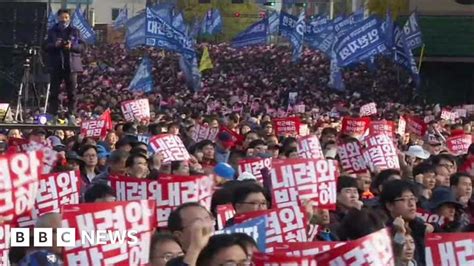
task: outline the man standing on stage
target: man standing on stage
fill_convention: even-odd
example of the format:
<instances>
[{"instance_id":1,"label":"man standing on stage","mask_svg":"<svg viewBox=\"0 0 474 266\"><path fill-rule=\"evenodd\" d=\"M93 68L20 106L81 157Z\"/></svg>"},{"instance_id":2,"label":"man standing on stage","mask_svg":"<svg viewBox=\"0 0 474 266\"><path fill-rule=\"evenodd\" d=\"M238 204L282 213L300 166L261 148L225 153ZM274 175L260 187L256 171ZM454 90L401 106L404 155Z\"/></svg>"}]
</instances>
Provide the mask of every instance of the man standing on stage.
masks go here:
<instances>
[{"instance_id":1,"label":"man standing on stage","mask_svg":"<svg viewBox=\"0 0 474 266\"><path fill-rule=\"evenodd\" d=\"M50 102L48 110L53 115L57 114L59 105L58 98L61 82L65 81L68 101L68 110L71 116L75 111L75 91L77 83L77 73L83 71L81 59L81 54L85 48L84 43L81 39L79 30L70 24L71 21L69 11L61 8L57 13L59 22L52 27L48 32L47 43L47 47L51 79L51 91Z\"/></svg>"}]
</instances>

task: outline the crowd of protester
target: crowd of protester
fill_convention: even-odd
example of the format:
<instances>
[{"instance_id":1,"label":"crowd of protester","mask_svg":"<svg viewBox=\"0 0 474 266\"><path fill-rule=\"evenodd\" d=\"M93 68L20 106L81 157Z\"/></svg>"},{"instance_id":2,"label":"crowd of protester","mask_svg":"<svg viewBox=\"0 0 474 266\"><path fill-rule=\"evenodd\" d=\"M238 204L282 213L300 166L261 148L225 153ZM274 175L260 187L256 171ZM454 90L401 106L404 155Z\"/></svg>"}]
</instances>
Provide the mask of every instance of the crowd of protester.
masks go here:
<instances>
[{"instance_id":1,"label":"crowd of protester","mask_svg":"<svg viewBox=\"0 0 474 266\"><path fill-rule=\"evenodd\" d=\"M307 208L310 223L318 226L316 241L345 241L354 240L384 228L391 228L396 265L425 265L424 242L427 233L474 232L473 169L465 166L474 156L474 145L470 146L467 153L456 157L448 152L445 139L459 130L471 135L472 117L461 118L449 124L439 119L439 112L434 105L426 105L418 98L410 81L404 72L383 59L378 60L376 70L371 71L364 64L344 71L346 92L336 92L328 88L329 72L329 60L316 51L305 50L301 64L291 64L289 47L266 46L235 50L225 44L209 45L214 68L203 72L203 88L195 93L187 89L184 76L179 70L178 57L172 54L152 49L144 49L127 52L123 45L115 44L87 51L85 58L85 72L79 77L76 110L73 114L77 121L99 115L109 108L113 114L114 127L103 140L86 138L71 130L3 130L0 134L0 141L7 144L9 138L24 138L42 141L47 139L60 158L52 171L79 170L84 187L80 197L82 202L110 202L116 199L115 191L107 183L111 176L124 176L157 180L163 175L189 176L207 174L215 175L215 189L210 210L195 202L185 203L170 213L167 230L160 229L152 238L150 250L150 265L250 265L252 254L258 249L255 241L245 234L214 235L216 206L231 203L237 215L271 208L271 193L249 172L237 174L238 161L247 158L289 159L298 157L296 136L276 136L272 119L282 112L289 116L300 116L302 121L319 140L326 159L339 160L336 151L337 143L354 140L349 136L341 134L341 116L357 116L361 105L371 102L377 103L378 112L371 119L385 119L397 122L401 115L437 115L436 119L430 122L426 136L396 136L400 169L374 170L356 174L341 173L337 183L337 206L335 210ZM154 91L145 95L149 99L152 116L149 122L124 122L121 116L120 101L145 97L142 93L130 92L127 88L141 56L148 55L153 63ZM139 139L139 135L154 135L169 133L180 137L191 155L191 160L163 163L162 155L150 153L146 143ZM52 248L46 252L34 250L11 250L10 255L13 264L28 265L51 254L61 256L61 250ZM193 129L199 124L205 124L212 128L224 127L244 137L238 144L229 132L220 132L214 140L203 140L196 143L191 137ZM445 218L443 225L425 222L415 215L419 207ZM38 218L37 227L59 227L60 214L48 214ZM305 111L298 113L287 110L295 104L305 104ZM290 92L298 92L295 102L289 100ZM225 226L235 224L231 217Z\"/></svg>"}]
</instances>

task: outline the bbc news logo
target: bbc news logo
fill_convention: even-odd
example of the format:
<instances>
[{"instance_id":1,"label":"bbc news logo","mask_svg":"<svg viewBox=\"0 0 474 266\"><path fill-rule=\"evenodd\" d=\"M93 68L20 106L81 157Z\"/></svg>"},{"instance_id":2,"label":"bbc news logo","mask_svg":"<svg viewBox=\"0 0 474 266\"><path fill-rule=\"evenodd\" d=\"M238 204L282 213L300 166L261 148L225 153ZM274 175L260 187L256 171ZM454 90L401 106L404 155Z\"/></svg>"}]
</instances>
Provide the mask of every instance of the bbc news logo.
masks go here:
<instances>
[{"instance_id":1,"label":"bbc news logo","mask_svg":"<svg viewBox=\"0 0 474 266\"><path fill-rule=\"evenodd\" d=\"M33 228L33 233L31 236L31 230L28 228L12 228L10 231L10 243L11 247L31 247L31 243L35 247L53 247L53 240L55 240L55 246L60 247L75 247L80 244L82 246L90 246L116 244L122 244L135 245L139 243L139 240L137 236L138 231L134 230L123 231L111 230L103 230L81 231L78 238L76 235L76 228L58 228L53 230L52 228ZM30 242L32 238L33 243Z\"/></svg>"}]
</instances>

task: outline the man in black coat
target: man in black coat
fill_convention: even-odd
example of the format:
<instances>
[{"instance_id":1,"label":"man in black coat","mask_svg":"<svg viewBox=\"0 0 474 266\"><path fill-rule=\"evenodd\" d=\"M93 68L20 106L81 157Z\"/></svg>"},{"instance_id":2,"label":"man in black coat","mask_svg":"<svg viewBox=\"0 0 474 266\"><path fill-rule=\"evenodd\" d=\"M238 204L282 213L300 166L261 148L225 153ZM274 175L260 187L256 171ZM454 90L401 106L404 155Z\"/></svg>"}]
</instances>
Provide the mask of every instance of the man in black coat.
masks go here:
<instances>
[{"instance_id":1,"label":"man in black coat","mask_svg":"<svg viewBox=\"0 0 474 266\"><path fill-rule=\"evenodd\" d=\"M75 111L75 91L77 83L77 73L83 71L83 68L81 60L81 54L85 48L84 43L81 39L79 30L71 25L70 15L68 10L60 9L57 14L59 22L52 27L48 32L47 43L47 48L51 79L51 88L49 109L49 113L56 114L58 110L58 97L60 86L63 80L65 82L68 100L68 107L71 114Z\"/></svg>"}]
</instances>

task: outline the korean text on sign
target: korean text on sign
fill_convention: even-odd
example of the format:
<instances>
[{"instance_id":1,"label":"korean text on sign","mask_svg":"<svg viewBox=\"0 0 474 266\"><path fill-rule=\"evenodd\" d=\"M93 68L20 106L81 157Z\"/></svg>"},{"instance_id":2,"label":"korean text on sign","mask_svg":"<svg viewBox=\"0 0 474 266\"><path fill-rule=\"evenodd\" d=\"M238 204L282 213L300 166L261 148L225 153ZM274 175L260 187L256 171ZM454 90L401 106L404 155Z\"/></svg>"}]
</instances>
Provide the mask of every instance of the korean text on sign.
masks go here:
<instances>
[{"instance_id":1,"label":"korean text on sign","mask_svg":"<svg viewBox=\"0 0 474 266\"><path fill-rule=\"evenodd\" d=\"M298 139L298 144L297 148L298 152L298 156L301 158L310 159L324 159L324 157L320 143L318 139L315 135L309 135L305 137L303 137Z\"/></svg>"},{"instance_id":2,"label":"korean text on sign","mask_svg":"<svg viewBox=\"0 0 474 266\"><path fill-rule=\"evenodd\" d=\"M299 135L301 122L299 118L295 117L290 117L292 118L283 118L275 119L273 120L275 128L275 131L278 136L297 135Z\"/></svg>"},{"instance_id":3,"label":"korean text on sign","mask_svg":"<svg viewBox=\"0 0 474 266\"><path fill-rule=\"evenodd\" d=\"M235 210L232 205L233 204L226 204L224 205L218 205L217 208L217 218L216 216L217 224L217 229L219 230L225 227L227 220L231 219L235 214Z\"/></svg>"},{"instance_id":4,"label":"korean text on sign","mask_svg":"<svg viewBox=\"0 0 474 266\"><path fill-rule=\"evenodd\" d=\"M444 233L442 234L428 234L426 237L426 247L425 251L426 263L427 266L439 266L462 265L474 265L474 233Z\"/></svg>"},{"instance_id":5,"label":"korean text on sign","mask_svg":"<svg viewBox=\"0 0 474 266\"><path fill-rule=\"evenodd\" d=\"M388 136L392 138L395 136L395 125L393 121L390 121L383 120L379 121L373 121L370 123L369 134L372 135L383 134Z\"/></svg>"},{"instance_id":6,"label":"korean text on sign","mask_svg":"<svg viewBox=\"0 0 474 266\"><path fill-rule=\"evenodd\" d=\"M363 152L364 159L371 170L374 171L377 167L380 171L388 169L400 169L400 166L396 149L391 138L385 135L375 135L370 137L366 139L366 147Z\"/></svg>"},{"instance_id":7,"label":"korean text on sign","mask_svg":"<svg viewBox=\"0 0 474 266\"><path fill-rule=\"evenodd\" d=\"M345 134L358 138L362 137L365 133L369 126L370 120L368 117L360 118L344 117L342 121L342 126L341 133Z\"/></svg>"},{"instance_id":8,"label":"korean text on sign","mask_svg":"<svg viewBox=\"0 0 474 266\"><path fill-rule=\"evenodd\" d=\"M155 153L159 153L163 155L163 162L166 163L173 161L185 161L190 159L190 156L187 150L179 136L174 135L170 134L163 134L155 136L151 139L149 144L152 149Z\"/></svg>"},{"instance_id":9,"label":"korean text on sign","mask_svg":"<svg viewBox=\"0 0 474 266\"><path fill-rule=\"evenodd\" d=\"M424 124L424 120L418 117L412 116L405 116L404 120L406 121L406 131L410 133L412 133L418 136L422 137L426 134L427 128L427 126L425 122Z\"/></svg>"},{"instance_id":10,"label":"korean text on sign","mask_svg":"<svg viewBox=\"0 0 474 266\"><path fill-rule=\"evenodd\" d=\"M243 173L244 172L248 172L255 176L260 183L263 183L263 179L261 169L266 168L271 169L272 162L272 158L268 158L262 159L257 158L255 159L247 159L239 160L239 165L238 172L239 170L239 175Z\"/></svg>"},{"instance_id":11,"label":"korean text on sign","mask_svg":"<svg viewBox=\"0 0 474 266\"><path fill-rule=\"evenodd\" d=\"M37 192L38 188L38 178L41 165L42 155L40 152L30 152L26 153L13 153L0 156L0 220L7 222L32 210Z\"/></svg>"},{"instance_id":12,"label":"korean text on sign","mask_svg":"<svg viewBox=\"0 0 474 266\"><path fill-rule=\"evenodd\" d=\"M195 142L199 142L203 140L209 140L214 141L216 137L220 130L219 128L211 128L211 127L198 124L194 127L194 131L192 133L192 138Z\"/></svg>"},{"instance_id":13,"label":"korean text on sign","mask_svg":"<svg viewBox=\"0 0 474 266\"><path fill-rule=\"evenodd\" d=\"M9 224L5 223L1 224L0 225L0 265L4 265L6 266L10 265L9 255L10 245L10 231L11 229Z\"/></svg>"},{"instance_id":14,"label":"korean text on sign","mask_svg":"<svg viewBox=\"0 0 474 266\"><path fill-rule=\"evenodd\" d=\"M129 122L140 121L151 118L150 117L150 108L148 99L136 99L138 100L134 100L126 101L121 103L121 109L124 116L125 120Z\"/></svg>"},{"instance_id":15,"label":"korean text on sign","mask_svg":"<svg viewBox=\"0 0 474 266\"><path fill-rule=\"evenodd\" d=\"M341 246L345 244L345 242L333 241L314 241L312 242L303 242L277 243L273 245L273 249L272 253L277 254L284 254L290 256L313 256L332 249Z\"/></svg>"},{"instance_id":16,"label":"korean text on sign","mask_svg":"<svg viewBox=\"0 0 474 266\"><path fill-rule=\"evenodd\" d=\"M321 208L335 208L336 198L336 186L338 175L338 166L336 161L332 160L302 159L290 159L286 160L280 160L273 163L273 167L271 177L273 201L279 207L294 203L298 203L300 199L305 199L312 200L315 205Z\"/></svg>"},{"instance_id":17,"label":"korean text on sign","mask_svg":"<svg viewBox=\"0 0 474 266\"><path fill-rule=\"evenodd\" d=\"M97 138L101 138L105 137L106 133L106 121L101 119L96 119L98 120L90 120L82 122L81 127L81 134L82 134L86 137Z\"/></svg>"},{"instance_id":18,"label":"korean text on sign","mask_svg":"<svg viewBox=\"0 0 474 266\"><path fill-rule=\"evenodd\" d=\"M448 150L454 155L457 156L468 153L468 149L472 142L472 135L462 134L461 135L453 136L454 137L449 137L446 142Z\"/></svg>"},{"instance_id":19,"label":"korean text on sign","mask_svg":"<svg viewBox=\"0 0 474 266\"><path fill-rule=\"evenodd\" d=\"M360 116L362 117L366 116L370 116L374 114L377 114L377 108L375 103L373 102L362 106L360 109Z\"/></svg>"},{"instance_id":20,"label":"korean text on sign","mask_svg":"<svg viewBox=\"0 0 474 266\"><path fill-rule=\"evenodd\" d=\"M95 265L99 266L112 265L146 265L149 261L149 250L151 237L156 226L155 213L155 202L152 200L138 200L134 201L129 201L115 202L65 205L63 209L63 220L62 224L65 228L70 227L76 229L76 235L80 236L83 231L89 232L99 230L107 230L112 233L122 235L123 243L118 241L106 241L106 243L93 243L82 245L80 237L76 238L76 244L72 247L65 247L63 254L66 265ZM132 230L138 239L136 242L131 242L128 236L123 235Z\"/></svg>"},{"instance_id":21,"label":"korean text on sign","mask_svg":"<svg viewBox=\"0 0 474 266\"><path fill-rule=\"evenodd\" d=\"M353 241L349 241L343 245L325 252L316 255L315 258L318 262L318 264L325 265L377 265L394 266L394 257L392 249L392 241L388 229L383 229L379 231Z\"/></svg>"},{"instance_id":22,"label":"korean text on sign","mask_svg":"<svg viewBox=\"0 0 474 266\"><path fill-rule=\"evenodd\" d=\"M360 144L357 142L350 142L343 144L338 144L337 152L338 154L342 169L346 172L351 174L356 173L360 173L366 171L367 167L363 156Z\"/></svg>"},{"instance_id":23,"label":"korean text on sign","mask_svg":"<svg viewBox=\"0 0 474 266\"><path fill-rule=\"evenodd\" d=\"M79 171L70 171L51 174L41 175L39 179L39 186L33 210L29 214L19 217L17 221L21 227L27 227L32 226L35 224L37 217L41 216L48 213L59 213L62 206L70 204L79 204L79 194L81 182L79 180Z\"/></svg>"}]
</instances>

